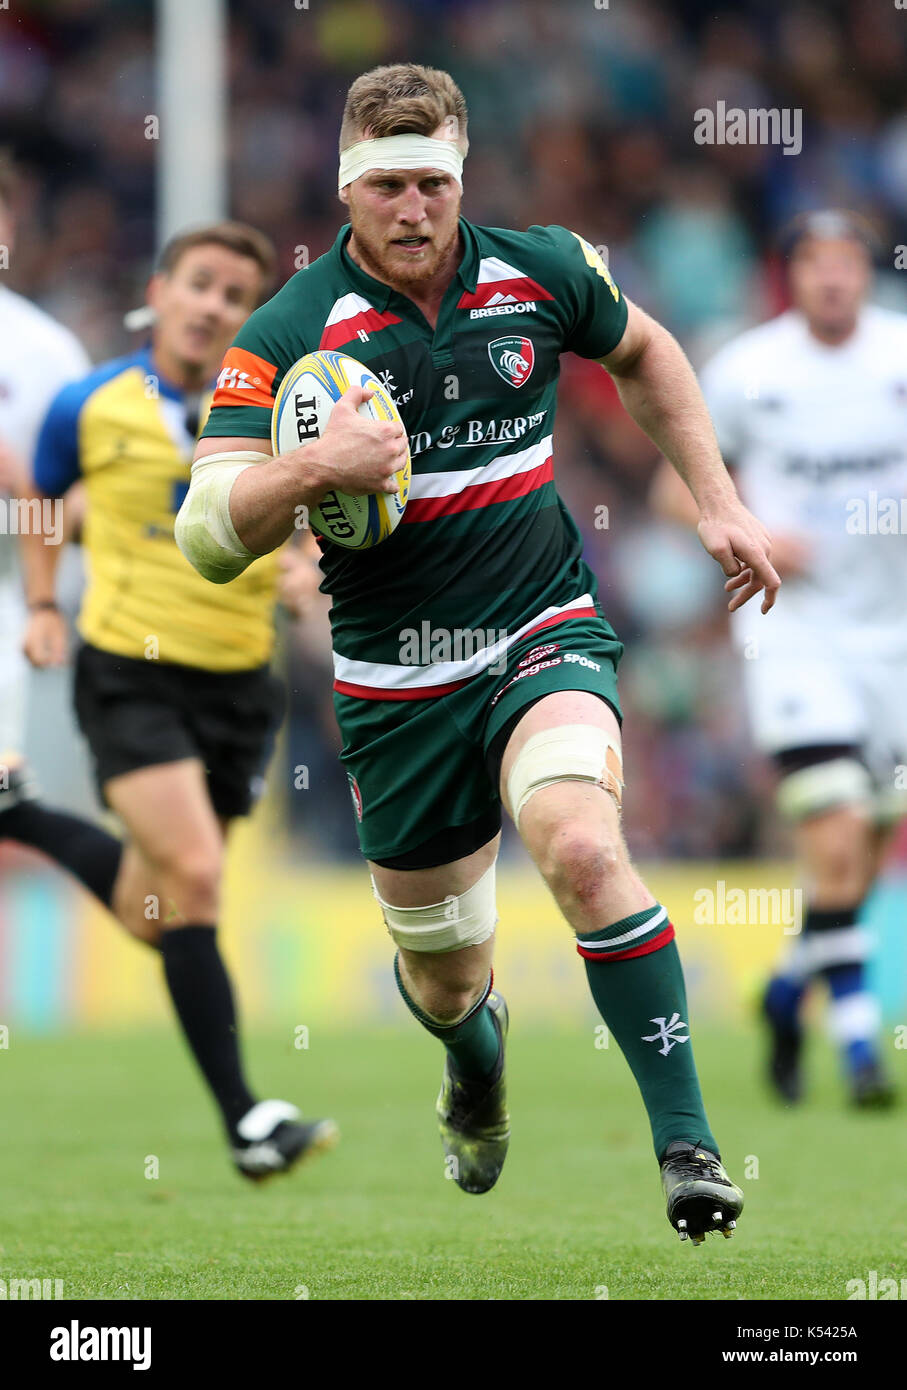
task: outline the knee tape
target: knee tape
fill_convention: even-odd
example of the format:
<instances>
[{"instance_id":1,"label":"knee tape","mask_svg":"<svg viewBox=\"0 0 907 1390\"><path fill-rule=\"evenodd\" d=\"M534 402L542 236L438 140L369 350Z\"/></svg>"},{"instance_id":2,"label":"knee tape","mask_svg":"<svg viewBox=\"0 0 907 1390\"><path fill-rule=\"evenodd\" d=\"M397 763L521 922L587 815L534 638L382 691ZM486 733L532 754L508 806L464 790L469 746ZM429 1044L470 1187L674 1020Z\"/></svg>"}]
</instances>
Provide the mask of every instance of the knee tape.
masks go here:
<instances>
[{"instance_id":1,"label":"knee tape","mask_svg":"<svg viewBox=\"0 0 907 1390\"><path fill-rule=\"evenodd\" d=\"M610 733L594 725L573 724L542 731L529 738L514 762L507 779L507 791L514 822L518 825L521 812L533 794L542 788L564 781L580 781L599 786L613 796L619 808L622 800L622 759L619 745Z\"/></svg>"},{"instance_id":2,"label":"knee tape","mask_svg":"<svg viewBox=\"0 0 907 1390\"><path fill-rule=\"evenodd\" d=\"M422 907L401 908L391 905L381 898L372 878L374 895L381 906L387 929L398 946L411 951L442 953L480 944L492 936L497 920L494 863L477 882L462 895L448 895L442 902Z\"/></svg>"},{"instance_id":3,"label":"knee tape","mask_svg":"<svg viewBox=\"0 0 907 1390\"><path fill-rule=\"evenodd\" d=\"M869 808L873 795L872 780L866 767L854 758L842 757L814 764L787 775L780 783L777 794L778 807L784 815L795 821L847 804L861 804Z\"/></svg>"}]
</instances>

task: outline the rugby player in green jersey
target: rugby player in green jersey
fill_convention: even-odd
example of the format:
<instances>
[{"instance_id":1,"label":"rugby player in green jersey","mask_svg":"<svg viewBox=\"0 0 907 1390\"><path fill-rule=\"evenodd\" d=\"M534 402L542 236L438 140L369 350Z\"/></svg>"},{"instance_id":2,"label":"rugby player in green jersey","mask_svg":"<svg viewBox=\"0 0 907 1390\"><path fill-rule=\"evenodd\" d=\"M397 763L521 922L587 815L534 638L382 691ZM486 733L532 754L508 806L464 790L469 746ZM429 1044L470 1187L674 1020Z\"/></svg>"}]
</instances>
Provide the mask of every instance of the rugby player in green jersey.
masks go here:
<instances>
[{"instance_id":1,"label":"rugby player in green jersey","mask_svg":"<svg viewBox=\"0 0 907 1390\"><path fill-rule=\"evenodd\" d=\"M273 459L269 441L273 399L288 368L308 351L340 348L367 366L392 390L408 434L414 466L409 504L397 530L377 548L355 552L322 542L323 587L331 594L336 706L362 847L396 953L396 981L411 1013L447 1050L438 1114L449 1170L467 1193L490 1190L500 1173L510 1136L503 1069L508 1012L491 974L495 908L494 873L503 805L575 934L595 1003L633 1071L649 1115L672 1225L699 1244L709 1230L732 1231L744 1197L726 1175L703 1105L694 1064L683 978L672 924L632 867L620 828L622 775L616 667L623 649L602 612L577 528L557 495L551 470L559 354L568 350L598 361L614 376L623 404L687 481L701 510L700 539L725 572L733 609L760 592L767 613L778 589L767 532L740 502L723 464L704 402L685 356L670 334L623 298L593 247L566 228L534 226L524 233L475 226L460 215L467 115L462 94L446 72L404 64L375 69L351 85L341 129L339 193L351 216L330 249L251 316L228 352L177 527L177 540L202 573L223 583L288 538L301 506L316 507L327 491L390 492L407 448L402 429L355 413L368 394L354 387L338 402L320 440Z\"/></svg>"}]
</instances>

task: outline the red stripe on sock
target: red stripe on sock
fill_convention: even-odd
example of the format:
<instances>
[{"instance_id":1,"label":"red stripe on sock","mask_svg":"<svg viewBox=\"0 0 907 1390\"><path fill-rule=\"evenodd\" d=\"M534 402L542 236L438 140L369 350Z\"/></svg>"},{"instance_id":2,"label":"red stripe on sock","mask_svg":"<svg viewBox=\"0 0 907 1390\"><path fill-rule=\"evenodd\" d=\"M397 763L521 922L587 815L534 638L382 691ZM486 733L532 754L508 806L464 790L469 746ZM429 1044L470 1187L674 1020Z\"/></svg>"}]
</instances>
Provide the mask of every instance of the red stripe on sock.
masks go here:
<instances>
[{"instance_id":1,"label":"red stripe on sock","mask_svg":"<svg viewBox=\"0 0 907 1390\"><path fill-rule=\"evenodd\" d=\"M655 937L640 945L621 952L611 953L590 951L577 944L577 951L584 959L611 963L645 955L653 952L668 944L674 937L675 933L673 925L669 922L665 928Z\"/></svg>"}]
</instances>

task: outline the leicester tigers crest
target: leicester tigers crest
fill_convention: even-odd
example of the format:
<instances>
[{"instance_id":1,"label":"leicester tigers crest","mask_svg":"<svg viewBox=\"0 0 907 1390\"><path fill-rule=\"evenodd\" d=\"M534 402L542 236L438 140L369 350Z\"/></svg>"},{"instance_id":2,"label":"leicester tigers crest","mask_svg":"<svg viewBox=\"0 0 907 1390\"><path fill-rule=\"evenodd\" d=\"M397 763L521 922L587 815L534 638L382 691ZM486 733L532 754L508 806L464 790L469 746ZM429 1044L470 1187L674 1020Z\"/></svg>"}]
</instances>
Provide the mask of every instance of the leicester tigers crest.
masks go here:
<instances>
[{"instance_id":1,"label":"leicester tigers crest","mask_svg":"<svg viewBox=\"0 0 907 1390\"><path fill-rule=\"evenodd\" d=\"M509 336L496 339L488 344L489 357L496 372L509 384L516 388L521 387L531 375L535 359L533 342L524 336Z\"/></svg>"}]
</instances>

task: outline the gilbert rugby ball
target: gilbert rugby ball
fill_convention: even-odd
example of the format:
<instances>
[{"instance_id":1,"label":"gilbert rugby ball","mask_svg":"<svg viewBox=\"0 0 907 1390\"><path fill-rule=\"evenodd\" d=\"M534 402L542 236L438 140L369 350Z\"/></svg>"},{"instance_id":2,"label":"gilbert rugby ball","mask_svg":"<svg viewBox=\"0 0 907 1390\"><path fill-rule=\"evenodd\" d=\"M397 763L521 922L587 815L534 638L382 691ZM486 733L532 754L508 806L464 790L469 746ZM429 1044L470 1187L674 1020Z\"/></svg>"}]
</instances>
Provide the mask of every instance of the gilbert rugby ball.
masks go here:
<instances>
[{"instance_id":1,"label":"gilbert rugby ball","mask_svg":"<svg viewBox=\"0 0 907 1390\"><path fill-rule=\"evenodd\" d=\"M351 357L335 351L315 351L299 359L287 372L278 391L273 410L271 437L275 455L288 452L321 438L335 404L352 384L373 390L374 396L359 407L358 414L378 420L403 422L389 392L366 367ZM411 479L411 461L408 449L405 464L396 474L397 492L353 495L331 489L309 516L314 531L341 547L357 550L370 548L393 534L405 510Z\"/></svg>"}]
</instances>

